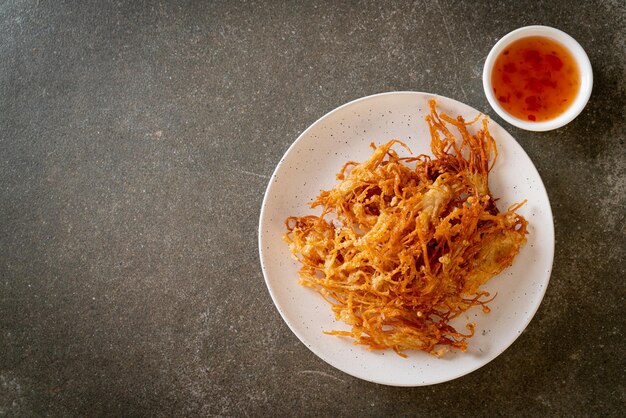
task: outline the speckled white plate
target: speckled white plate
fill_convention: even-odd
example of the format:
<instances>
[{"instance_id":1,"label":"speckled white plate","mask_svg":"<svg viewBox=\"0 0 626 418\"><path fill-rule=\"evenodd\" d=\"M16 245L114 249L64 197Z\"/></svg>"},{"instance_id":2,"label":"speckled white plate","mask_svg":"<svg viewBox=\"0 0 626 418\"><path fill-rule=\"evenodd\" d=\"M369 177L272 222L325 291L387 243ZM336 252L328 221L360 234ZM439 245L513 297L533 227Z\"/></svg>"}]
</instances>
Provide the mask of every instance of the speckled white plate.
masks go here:
<instances>
[{"instance_id":1,"label":"speckled white plate","mask_svg":"<svg viewBox=\"0 0 626 418\"><path fill-rule=\"evenodd\" d=\"M306 205L323 189L329 189L336 183L335 175L347 160L363 161L371 155L370 141L379 145L395 138L405 141L415 154L430 153L430 137L424 117L428 112L428 99L436 97L440 109L450 115L462 115L469 121L479 113L475 109L449 98L419 92L394 92L365 97L346 104L323 116L300 135L280 161L269 183L262 206L259 229L260 258L267 286L278 310L289 327L306 346L322 359L338 369L355 377L382 384L401 386L417 386L444 382L472 372L492 360L513 343L526 327L539 307L549 281L554 253L554 228L548 196L538 173L528 156L512 136L494 122L490 121L490 130L498 145L499 157L490 176L490 186L501 210L516 202L528 200L519 212L529 220L529 239L512 266L490 281L484 288L498 296L490 303L491 313L484 315L479 307L470 310L455 323L461 330L468 321L476 323L476 332L466 352L451 351L441 359L419 351L407 351L408 358L401 358L392 351L370 351L363 346L354 345L351 339L326 335L324 330L349 329L343 323L335 321L329 305L315 292L298 284L298 263L292 259L282 237L285 232L284 219L291 215L320 214ZM395 150L402 154L401 146Z\"/></svg>"}]
</instances>

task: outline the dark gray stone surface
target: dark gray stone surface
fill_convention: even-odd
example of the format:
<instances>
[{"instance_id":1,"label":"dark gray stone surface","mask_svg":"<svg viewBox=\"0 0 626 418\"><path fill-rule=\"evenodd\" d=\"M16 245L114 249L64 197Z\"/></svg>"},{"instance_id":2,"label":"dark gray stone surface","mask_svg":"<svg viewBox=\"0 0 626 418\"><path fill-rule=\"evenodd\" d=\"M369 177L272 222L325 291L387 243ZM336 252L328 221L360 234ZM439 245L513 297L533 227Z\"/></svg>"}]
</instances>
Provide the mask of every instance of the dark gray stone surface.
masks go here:
<instances>
[{"instance_id":1,"label":"dark gray stone surface","mask_svg":"<svg viewBox=\"0 0 626 418\"><path fill-rule=\"evenodd\" d=\"M437 0L398 4L375 2L26 1L0 2L0 416L183 416L582 416L619 415L625 409L625 346L626 127L626 13L624 2L529 1L470 2ZM428 91L455 98L491 114L519 140L541 173L553 205L557 241L553 275L544 302L528 329L505 353L478 371L454 381L430 387L393 388L360 381L334 369L313 355L286 327L272 303L262 277L257 248L257 226L262 197L274 166L298 134L324 113L354 98L392 90ZM548 133L523 132L503 122L490 110L481 86L482 65L491 46L508 31L530 24L553 25L571 34L586 48L595 71L595 89L586 110L567 127Z\"/></svg>"}]
</instances>

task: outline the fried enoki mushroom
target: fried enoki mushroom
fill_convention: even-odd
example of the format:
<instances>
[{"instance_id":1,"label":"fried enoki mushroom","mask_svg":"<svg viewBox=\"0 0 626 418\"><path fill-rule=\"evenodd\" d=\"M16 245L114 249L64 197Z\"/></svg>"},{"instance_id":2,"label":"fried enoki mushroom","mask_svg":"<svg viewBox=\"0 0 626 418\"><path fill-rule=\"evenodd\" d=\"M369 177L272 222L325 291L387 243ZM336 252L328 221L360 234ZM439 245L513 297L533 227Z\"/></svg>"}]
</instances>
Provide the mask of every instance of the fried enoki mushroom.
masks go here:
<instances>
[{"instance_id":1,"label":"fried enoki mushroom","mask_svg":"<svg viewBox=\"0 0 626 418\"><path fill-rule=\"evenodd\" d=\"M394 140L375 148L373 154L366 162L347 162L336 177L339 181L333 189L322 192L310 205L323 208L320 216L289 217L286 221L287 232L284 237L294 258L303 264L299 271L300 283L317 291L332 307L335 317L352 327L350 331L327 331L332 335L352 337L357 344L363 344L372 349L392 349L403 356L406 349L416 349L440 356L450 347L466 351L468 338L474 334L474 324L467 324L467 333L460 332L450 325L451 320L474 306L481 305L488 312L489 293L479 287L510 265L526 240L527 221L515 211L525 202L511 206L504 214L499 212L489 191L488 175L497 157L496 143L489 132L487 118L482 118L482 128L475 134L469 133L468 126L478 121L467 122L460 116L455 119L437 111L434 99L426 120L430 127L432 156L401 157L393 150L394 144L408 148L402 141Z\"/></svg>"}]
</instances>

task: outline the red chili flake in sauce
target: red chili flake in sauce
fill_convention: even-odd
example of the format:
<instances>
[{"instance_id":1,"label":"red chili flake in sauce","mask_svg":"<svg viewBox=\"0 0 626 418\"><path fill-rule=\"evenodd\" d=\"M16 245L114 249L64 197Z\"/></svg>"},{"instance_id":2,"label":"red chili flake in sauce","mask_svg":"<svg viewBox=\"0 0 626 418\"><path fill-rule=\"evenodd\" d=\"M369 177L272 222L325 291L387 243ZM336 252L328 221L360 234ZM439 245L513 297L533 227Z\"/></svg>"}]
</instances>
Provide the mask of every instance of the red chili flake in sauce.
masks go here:
<instances>
[{"instance_id":1,"label":"red chili flake in sauce","mask_svg":"<svg viewBox=\"0 0 626 418\"><path fill-rule=\"evenodd\" d=\"M577 65L571 53L559 43L551 39L543 37L526 37L511 44L497 57L492 74L492 86L498 100L505 110L514 116L523 120L542 121L553 119L567 110L577 96L580 86L580 77Z\"/></svg>"}]
</instances>

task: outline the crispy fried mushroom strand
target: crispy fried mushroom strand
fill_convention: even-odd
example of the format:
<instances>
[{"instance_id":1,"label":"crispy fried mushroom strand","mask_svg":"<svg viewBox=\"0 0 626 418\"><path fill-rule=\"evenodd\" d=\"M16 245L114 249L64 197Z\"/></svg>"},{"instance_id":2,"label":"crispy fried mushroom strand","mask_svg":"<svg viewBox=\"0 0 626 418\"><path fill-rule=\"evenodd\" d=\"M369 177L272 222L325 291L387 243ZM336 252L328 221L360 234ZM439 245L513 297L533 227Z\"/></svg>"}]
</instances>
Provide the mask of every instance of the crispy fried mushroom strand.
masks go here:
<instances>
[{"instance_id":1,"label":"crispy fried mushroom strand","mask_svg":"<svg viewBox=\"0 0 626 418\"><path fill-rule=\"evenodd\" d=\"M348 162L337 176L338 182L333 189L321 192L310 206L323 208L321 216L288 217L285 239L293 256L302 264L299 274L301 284L318 292L331 305L336 318L349 326L349 331L328 331L331 335L348 336L372 349L392 349L403 356L406 349L422 350L440 356L450 347L466 351L468 338L474 334L474 324L466 324L467 332L461 333L449 324L451 320L478 304L488 313L489 294L481 289L481 285L510 265L526 239L527 221L515 212L523 203L512 206L504 213L499 212L489 191L488 176L497 156L495 142L488 130L488 119L478 117L468 124L462 117L452 118L437 111L436 102L430 101L430 113L426 118L430 128L432 157L425 155L401 158L393 146L409 147L397 139L375 148L372 156L362 163ZM480 120L482 128L472 135L468 127Z\"/></svg>"}]
</instances>

